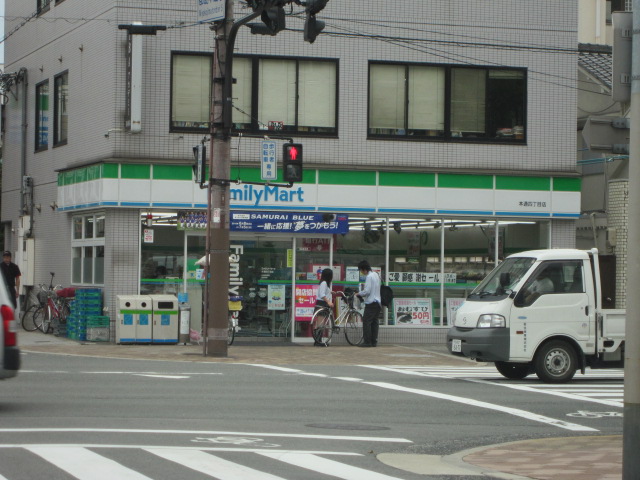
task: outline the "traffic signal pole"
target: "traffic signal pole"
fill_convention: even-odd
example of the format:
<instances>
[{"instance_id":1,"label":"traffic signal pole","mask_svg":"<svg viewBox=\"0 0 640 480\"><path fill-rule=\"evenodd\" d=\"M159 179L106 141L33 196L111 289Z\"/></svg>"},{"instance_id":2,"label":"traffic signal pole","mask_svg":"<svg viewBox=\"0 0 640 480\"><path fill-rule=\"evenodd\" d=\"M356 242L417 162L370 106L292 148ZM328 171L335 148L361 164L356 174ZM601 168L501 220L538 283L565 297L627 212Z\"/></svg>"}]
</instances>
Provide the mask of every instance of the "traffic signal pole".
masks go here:
<instances>
[{"instance_id":1,"label":"traffic signal pole","mask_svg":"<svg viewBox=\"0 0 640 480\"><path fill-rule=\"evenodd\" d=\"M630 118L629 187L628 197L629 219L628 225L627 294L627 313L626 324L624 398L623 444L623 480L637 480L640 470L640 303L640 298L633 289L640 284L640 0L633 0L632 72Z\"/></svg>"}]
</instances>

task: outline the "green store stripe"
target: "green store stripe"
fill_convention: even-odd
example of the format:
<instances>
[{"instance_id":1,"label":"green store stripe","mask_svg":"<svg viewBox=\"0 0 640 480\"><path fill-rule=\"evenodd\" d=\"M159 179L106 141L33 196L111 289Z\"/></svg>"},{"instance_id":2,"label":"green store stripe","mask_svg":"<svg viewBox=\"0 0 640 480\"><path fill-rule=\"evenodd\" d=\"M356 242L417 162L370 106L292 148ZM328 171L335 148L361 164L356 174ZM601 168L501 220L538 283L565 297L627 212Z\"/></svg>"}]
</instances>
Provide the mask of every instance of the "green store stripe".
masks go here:
<instances>
[{"instance_id":1,"label":"green store stripe","mask_svg":"<svg viewBox=\"0 0 640 480\"><path fill-rule=\"evenodd\" d=\"M191 166L187 165L154 165L153 170L153 179L160 180L193 180L193 170Z\"/></svg>"},{"instance_id":2,"label":"green store stripe","mask_svg":"<svg viewBox=\"0 0 640 480\"><path fill-rule=\"evenodd\" d=\"M346 185L369 186L376 186L376 171L358 171L336 170L320 170L318 184L337 185Z\"/></svg>"},{"instance_id":3,"label":"green store stripe","mask_svg":"<svg viewBox=\"0 0 640 480\"><path fill-rule=\"evenodd\" d=\"M489 175L472 175L450 174L438 174L438 188L464 188L487 189L493 189L493 176Z\"/></svg>"},{"instance_id":4,"label":"green store stripe","mask_svg":"<svg viewBox=\"0 0 640 480\"><path fill-rule=\"evenodd\" d=\"M379 172L379 186L386 186L409 187L435 187L435 174L431 173L419 173L415 172L411 173L403 172Z\"/></svg>"},{"instance_id":5,"label":"green store stripe","mask_svg":"<svg viewBox=\"0 0 640 480\"><path fill-rule=\"evenodd\" d=\"M513 190L536 191L549 191L551 188L551 178L547 177L526 177L504 176L496 176L496 190Z\"/></svg>"},{"instance_id":6,"label":"green store stripe","mask_svg":"<svg viewBox=\"0 0 640 480\"><path fill-rule=\"evenodd\" d=\"M328 185L387 186L397 187L458 188L493 189L494 176L490 175L481 175L408 172L391 172L331 170L306 169L301 184L315 184L317 171L319 184ZM102 178L115 179L143 179L193 181L192 165L168 165L103 163L58 173L58 186L72 185ZM500 190L548 191L553 187L553 191L572 192L581 192L581 179L574 177L552 177L495 176L495 189ZM244 182L261 182L261 169L254 167L231 167L230 177L231 181L240 180ZM279 168L276 182L284 183L282 172Z\"/></svg>"},{"instance_id":7,"label":"green store stripe","mask_svg":"<svg viewBox=\"0 0 640 480\"><path fill-rule=\"evenodd\" d=\"M117 179L119 176L119 164L115 164L107 163L102 165L102 177L104 178L108 178Z\"/></svg>"},{"instance_id":8,"label":"green store stripe","mask_svg":"<svg viewBox=\"0 0 640 480\"><path fill-rule=\"evenodd\" d=\"M121 164L121 178L126 179L151 179L151 164Z\"/></svg>"},{"instance_id":9,"label":"green store stripe","mask_svg":"<svg viewBox=\"0 0 640 480\"><path fill-rule=\"evenodd\" d=\"M581 179L579 178L553 177L553 191L577 192L581 192Z\"/></svg>"}]
</instances>

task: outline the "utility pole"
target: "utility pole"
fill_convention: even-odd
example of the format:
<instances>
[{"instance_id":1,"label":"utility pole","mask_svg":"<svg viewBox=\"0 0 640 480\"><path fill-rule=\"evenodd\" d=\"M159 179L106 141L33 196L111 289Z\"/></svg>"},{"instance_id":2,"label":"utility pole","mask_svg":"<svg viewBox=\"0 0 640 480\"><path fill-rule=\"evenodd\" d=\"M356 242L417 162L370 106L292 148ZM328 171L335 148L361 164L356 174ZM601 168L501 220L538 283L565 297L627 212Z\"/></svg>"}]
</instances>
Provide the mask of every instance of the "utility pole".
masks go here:
<instances>
[{"instance_id":1,"label":"utility pole","mask_svg":"<svg viewBox=\"0 0 640 480\"><path fill-rule=\"evenodd\" d=\"M627 305L625 355L624 408L623 433L623 480L637 480L640 470L640 305L640 297L631 289L640 284L640 0L633 0L632 52L630 125L629 178L629 190L628 201L629 205L627 279Z\"/></svg>"},{"instance_id":2,"label":"utility pole","mask_svg":"<svg viewBox=\"0 0 640 480\"><path fill-rule=\"evenodd\" d=\"M233 54L235 41L239 28L260 15L264 24L256 30L262 34L274 35L285 28L285 17L284 6L291 3L302 4L302 0L247 0L247 4L253 9L253 13L234 22L234 0L225 0L225 15L223 20L214 23L215 41L213 64L213 81L210 126L210 142L208 194L208 215L206 245L207 271L204 328L205 335L204 356L227 357L227 347L229 282L229 256L230 148L232 117ZM305 0L306 17L304 39L312 44L325 26L324 22L315 19L316 14L326 7L328 0ZM298 164L301 176L302 160L302 146L297 145L300 156Z\"/></svg>"}]
</instances>

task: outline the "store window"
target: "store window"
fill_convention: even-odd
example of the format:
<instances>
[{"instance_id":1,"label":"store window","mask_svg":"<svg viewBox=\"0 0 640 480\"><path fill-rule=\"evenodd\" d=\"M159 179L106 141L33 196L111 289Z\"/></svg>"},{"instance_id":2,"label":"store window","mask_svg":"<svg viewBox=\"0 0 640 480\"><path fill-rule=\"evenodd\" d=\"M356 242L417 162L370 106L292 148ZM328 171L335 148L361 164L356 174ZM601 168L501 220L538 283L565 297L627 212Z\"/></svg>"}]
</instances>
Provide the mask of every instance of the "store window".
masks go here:
<instances>
[{"instance_id":1,"label":"store window","mask_svg":"<svg viewBox=\"0 0 640 480\"><path fill-rule=\"evenodd\" d=\"M233 71L237 82L233 87L234 106L232 114L232 120L236 129L250 131L278 130L290 133L336 135L337 131L337 81L338 65L336 60L315 60L279 58L235 57Z\"/></svg>"},{"instance_id":2,"label":"store window","mask_svg":"<svg viewBox=\"0 0 640 480\"><path fill-rule=\"evenodd\" d=\"M164 224L162 215L154 212L151 220L146 213L142 213L141 220L143 224L141 243L141 275L140 294L176 294L183 291L184 271L184 253L185 231L177 229L175 224L168 220ZM175 215L167 214L167 219L175 219ZM191 258L190 263L196 260ZM200 256L204 255L203 251Z\"/></svg>"},{"instance_id":3,"label":"store window","mask_svg":"<svg viewBox=\"0 0 640 480\"><path fill-rule=\"evenodd\" d=\"M369 71L369 137L443 139L460 142L466 140L520 143L525 142L526 94L526 80L525 71L520 69L494 69L467 67L371 63Z\"/></svg>"},{"instance_id":4,"label":"store window","mask_svg":"<svg viewBox=\"0 0 640 480\"><path fill-rule=\"evenodd\" d=\"M91 215L74 216L72 220L72 238L71 242L72 250L72 283L75 285L104 285L105 228L105 214L89 214Z\"/></svg>"},{"instance_id":5,"label":"store window","mask_svg":"<svg viewBox=\"0 0 640 480\"><path fill-rule=\"evenodd\" d=\"M68 102L68 72L65 72L55 77L54 82L54 145L62 145L67 143L68 127L68 112L67 108Z\"/></svg>"},{"instance_id":6,"label":"store window","mask_svg":"<svg viewBox=\"0 0 640 480\"><path fill-rule=\"evenodd\" d=\"M48 134L49 112L49 82L47 80L36 85L35 126L35 152L45 150L48 148Z\"/></svg>"},{"instance_id":7,"label":"store window","mask_svg":"<svg viewBox=\"0 0 640 480\"><path fill-rule=\"evenodd\" d=\"M170 127L172 131L209 131L209 119L211 92L212 62L212 55L203 53L184 53L172 52L171 87L171 123Z\"/></svg>"}]
</instances>

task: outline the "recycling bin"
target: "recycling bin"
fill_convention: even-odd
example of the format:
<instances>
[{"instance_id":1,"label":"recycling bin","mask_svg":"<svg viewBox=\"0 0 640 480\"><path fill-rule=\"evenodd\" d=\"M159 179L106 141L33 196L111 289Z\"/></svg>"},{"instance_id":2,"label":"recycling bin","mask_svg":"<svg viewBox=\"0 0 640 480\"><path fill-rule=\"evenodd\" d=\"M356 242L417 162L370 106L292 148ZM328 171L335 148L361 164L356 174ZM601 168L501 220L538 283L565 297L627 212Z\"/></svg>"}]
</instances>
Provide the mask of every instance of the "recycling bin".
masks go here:
<instances>
[{"instance_id":1,"label":"recycling bin","mask_svg":"<svg viewBox=\"0 0 640 480\"><path fill-rule=\"evenodd\" d=\"M179 317L178 300L175 295L150 295L152 306L152 334L151 343L158 344L178 343L179 323Z\"/></svg>"},{"instance_id":2,"label":"recycling bin","mask_svg":"<svg viewBox=\"0 0 640 480\"><path fill-rule=\"evenodd\" d=\"M152 305L151 298L147 295L133 295L129 296L117 296L118 308L116 327L116 343L151 343L152 337Z\"/></svg>"}]
</instances>

